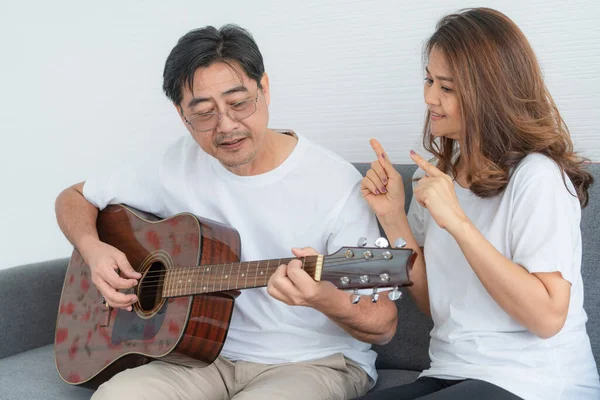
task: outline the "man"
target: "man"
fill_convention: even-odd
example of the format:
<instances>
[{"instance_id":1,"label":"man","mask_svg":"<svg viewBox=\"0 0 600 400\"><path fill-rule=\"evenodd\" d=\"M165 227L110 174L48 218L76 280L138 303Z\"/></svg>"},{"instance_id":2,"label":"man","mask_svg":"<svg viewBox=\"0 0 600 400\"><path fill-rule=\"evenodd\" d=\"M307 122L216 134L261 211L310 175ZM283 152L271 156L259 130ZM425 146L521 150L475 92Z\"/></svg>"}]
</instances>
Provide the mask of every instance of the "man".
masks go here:
<instances>
[{"instance_id":1,"label":"man","mask_svg":"<svg viewBox=\"0 0 600 400\"><path fill-rule=\"evenodd\" d=\"M102 176L74 185L60 194L56 202L57 217L60 227L91 268L93 281L110 306L130 310L137 297L117 291L135 286L139 277L119 250L99 241L95 225L98 210L112 203L122 203L164 217L185 211L233 226L241 235L243 261L287 257L292 246L310 246L320 253L331 253L345 245L353 245L360 236L375 238L378 234L377 222L359 193L360 174L347 162L301 136L278 133L267 128L270 97L269 82L258 47L248 32L231 24L218 30L211 26L192 31L179 40L166 61L163 88L191 135L176 141L159 159L153 158L146 163L108 171ZM101 386L94 395L95 399L127 398L164 399L346 399L366 393L376 380L374 365L375 355L368 343L387 343L395 333L397 318L395 305L384 295L376 304L366 300L351 305L350 294L326 282L316 282L300 268L299 260L278 267L267 288L244 290L236 301L229 332L220 357L207 368L186 367L159 361L122 372ZM292 250L297 257L314 254L307 248Z\"/></svg>"}]
</instances>

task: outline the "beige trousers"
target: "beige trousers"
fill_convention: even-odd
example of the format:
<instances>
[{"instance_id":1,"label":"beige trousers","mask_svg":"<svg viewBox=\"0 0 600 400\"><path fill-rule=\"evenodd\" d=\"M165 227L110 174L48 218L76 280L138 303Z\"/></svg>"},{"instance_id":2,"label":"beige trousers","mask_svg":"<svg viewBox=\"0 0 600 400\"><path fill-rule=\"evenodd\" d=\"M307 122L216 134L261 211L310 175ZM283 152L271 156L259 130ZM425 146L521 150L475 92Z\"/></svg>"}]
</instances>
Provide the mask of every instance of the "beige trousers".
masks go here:
<instances>
[{"instance_id":1,"label":"beige trousers","mask_svg":"<svg viewBox=\"0 0 600 400\"><path fill-rule=\"evenodd\" d=\"M232 362L224 358L220 357L211 365L204 368L188 367L161 361L155 361L140 367L125 370L100 386L93 396L93 400L143 399L148 400L266 400L271 399L294 400L339 400L350 399L366 394L370 384L368 374L359 366L339 353L321 359L295 363L273 364L262 364L243 361Z\"/></svg>"}]
</instances>

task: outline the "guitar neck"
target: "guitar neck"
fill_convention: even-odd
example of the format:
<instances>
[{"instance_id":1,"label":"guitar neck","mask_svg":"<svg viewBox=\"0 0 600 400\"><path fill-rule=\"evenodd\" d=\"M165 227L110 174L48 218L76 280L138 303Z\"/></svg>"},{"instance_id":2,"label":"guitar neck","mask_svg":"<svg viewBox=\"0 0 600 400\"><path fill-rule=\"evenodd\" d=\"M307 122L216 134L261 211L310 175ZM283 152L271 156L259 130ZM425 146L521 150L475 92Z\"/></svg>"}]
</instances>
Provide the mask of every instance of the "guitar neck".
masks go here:
<instances>
[{"instance_id":1,"label":"guitar neck","mask_svg":"<svg viewBox=\"0 0 600 400\"><path fill-rule=\"evenodd\" d=\"M174 297L189 296L217 292L262 287L267 286L269 279L280 265L288 263L295 258L283 258L279 259L232 263L173 268L165 271L162 287L162 297ZM300 257L304 270L315 280L320 280L323 263L323 255Z\"/></svg>"}]
</instances>

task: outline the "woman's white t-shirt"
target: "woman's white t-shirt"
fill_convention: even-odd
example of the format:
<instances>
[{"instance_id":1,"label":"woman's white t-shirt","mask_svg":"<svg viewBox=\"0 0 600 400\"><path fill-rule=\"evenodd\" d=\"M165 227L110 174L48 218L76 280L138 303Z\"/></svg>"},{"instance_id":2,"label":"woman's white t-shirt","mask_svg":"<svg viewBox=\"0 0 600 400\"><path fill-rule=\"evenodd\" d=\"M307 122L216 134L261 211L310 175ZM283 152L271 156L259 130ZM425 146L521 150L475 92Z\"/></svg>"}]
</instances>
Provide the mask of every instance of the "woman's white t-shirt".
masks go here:
<instances>
[{"instance_id":1,"label":"woman's white t-shirt","mask_svg":"<svg viewBox=\"0 0 600 400\"><path fill-rule=\"evenodd\" d=\"M532 273L558 271L572 285L568 314L564 327L557 335L544 340L531 333L506 313L492 298L481 283L451 235L439 227L426 209L420 206L413 198L408 215L410 225L419 245L424 247L430 303L434 327L431 333L430 349L431 367L420 375L447 379L478 379L495 384L525 399L600 399L600 385L596 367L585 326L587 316L583 308L583 287L580 269L582 253L580 224L581 210L573 185L552 160L540 154L530 154L517 166L505 191L494 197L484 199L455 183L454 187L461 207L472 222L493 246L506 257ZM424 173L417 169L416 178Z\"/></svg>"}]
</instances>

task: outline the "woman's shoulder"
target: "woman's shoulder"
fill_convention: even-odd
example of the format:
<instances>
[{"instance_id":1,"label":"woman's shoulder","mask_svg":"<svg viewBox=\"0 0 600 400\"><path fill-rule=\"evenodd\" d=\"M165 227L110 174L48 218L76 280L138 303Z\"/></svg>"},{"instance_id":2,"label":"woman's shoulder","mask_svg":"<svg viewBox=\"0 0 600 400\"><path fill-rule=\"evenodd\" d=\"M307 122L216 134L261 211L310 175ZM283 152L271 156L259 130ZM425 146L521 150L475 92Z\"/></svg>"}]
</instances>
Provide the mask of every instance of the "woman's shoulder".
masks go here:
<instances>
[{"instance_id":1,"label":"woman's shoulder","mask_svg":"<svg viewBox=\"0 0 600 400\"><path fill-rule=\"evenodd\" d=\"M579 204L576 196L573 196L576 192L570 179L567 175L554 160L547 156L539 153L533 153L526 156L514 169L507 189L518 193L531 192L533 196L553 193L558 194L564 194L566 198Z\"/></svg>"},{"instance_id":2,"label":"woman's shoulder","mask_svg":"<svg viewBox=\"0 0 600 400\"><path fill-rule=\"evenodd\" d=\"M531 153L524 157L519 164L515 166L511 177L511 181L516 182L529 181L533 179L540 179L557 178L562 182L563 173L557 163L548 156L538 153Z\"/></svg>"}]
</instances>

